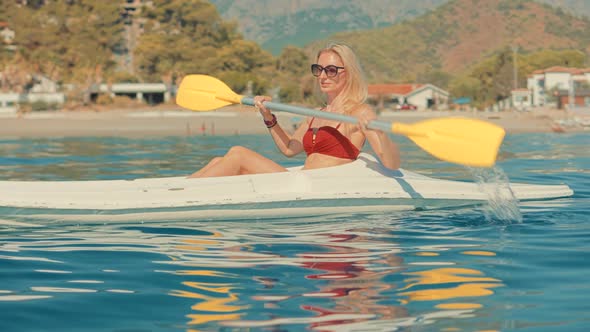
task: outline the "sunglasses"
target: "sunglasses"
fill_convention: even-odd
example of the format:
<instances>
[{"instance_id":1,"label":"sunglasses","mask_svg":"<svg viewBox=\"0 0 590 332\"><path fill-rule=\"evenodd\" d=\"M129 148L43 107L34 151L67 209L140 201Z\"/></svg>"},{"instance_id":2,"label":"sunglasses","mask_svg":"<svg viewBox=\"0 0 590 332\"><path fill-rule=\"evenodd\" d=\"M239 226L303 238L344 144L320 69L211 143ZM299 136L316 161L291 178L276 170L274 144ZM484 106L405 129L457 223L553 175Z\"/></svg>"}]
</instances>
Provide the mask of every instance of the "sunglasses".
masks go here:
<instances>
[{"instance_id":1,"label":"sunglasses","mask_svg":"<svg viewBox=\"0 0 590 332\"><path fill-rule=\"evenodd\" d=\"M335 77L338 73L339 69L344 69L344 67L341 67L333 65L329 65L325 67L320 66L322 65L316 64L312 64L311 66L311 70L312 74L316 77L319 77L323 71L325 72L327 77L331 78Z\"/></svg>"}]
</instances>

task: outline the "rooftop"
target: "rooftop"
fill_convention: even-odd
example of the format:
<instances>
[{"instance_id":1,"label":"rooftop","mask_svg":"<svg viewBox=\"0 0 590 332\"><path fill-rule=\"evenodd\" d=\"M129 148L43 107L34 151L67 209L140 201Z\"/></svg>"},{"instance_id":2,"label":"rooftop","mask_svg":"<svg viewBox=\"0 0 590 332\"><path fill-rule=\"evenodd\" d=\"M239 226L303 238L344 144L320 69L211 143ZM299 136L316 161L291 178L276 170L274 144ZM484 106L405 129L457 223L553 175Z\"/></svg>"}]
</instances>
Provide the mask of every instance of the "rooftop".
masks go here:
<instances>
[{"instance_id":1,"label":"rooftop","mask_svg":"<svg viewBox=\"0 0 590 332\"><path fill-rule=\"evenodd\" d=\"M368 86L368 91L369 95L380 95L387 94L402 95L406 95L424 86L424 84L374 84Z\"/></svg>"}]
</instances>

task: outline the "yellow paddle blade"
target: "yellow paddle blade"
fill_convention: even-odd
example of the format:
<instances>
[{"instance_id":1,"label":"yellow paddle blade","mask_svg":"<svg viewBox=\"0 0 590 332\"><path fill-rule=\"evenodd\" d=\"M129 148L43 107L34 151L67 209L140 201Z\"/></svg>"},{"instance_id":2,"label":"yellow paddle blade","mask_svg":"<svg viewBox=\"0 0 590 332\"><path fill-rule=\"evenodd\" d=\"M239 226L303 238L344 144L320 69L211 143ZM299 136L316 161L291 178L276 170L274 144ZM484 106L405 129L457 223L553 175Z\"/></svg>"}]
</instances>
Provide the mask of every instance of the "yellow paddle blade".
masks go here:
<instances>
[{"instance_id":1,"label":"yellow paddle blade","mask_svg":"<svg viewBox=\"0 0 590 332\"><path fill-rule=\"evenodd\" d=\"M239 95L234 92L223 82L217 78L206 75L186 75L183 79L177 92L176 103L180 106L191 110L200 111L207 111L216 109L233 104L239 104L243 96Z\"/></svg>"},{"instance_id":2,"label":"yellow paddle blade","mask_svg":"<svg viewBox=\"0 0 590 332\"><path fill-rule=\"evenodd\" d=\"M405 124L393 123L392 132L405 135L423 149L441 160L468 166L483 167L490 167L494 165L501 144L505 135L504 129L496 125L481 120L464 118L442 118L422 121L414 124Z\"/></svg>"},{"instance_id":3,"label":"yellow paddle blade","mask_svg":"<svg viewBox=\"0 0 590 332\"><path fill-rule=\"evenodd\" d=\"M420 147L439 159L454 163L470 166L485 167L493 166L505 133L501 127L479 120L463 118L442 118L423 121L414 124L386 123L380 123L376 120L368 124L370 128L386 131L390 129L394 133L408 136L413 141ZM178 89L176 101L178 105L191 110L202 111L207 111L234 104L242 104L253 105L253 99L236 94L223 82L216 78L205 75L189 75L184 77ZM266 106L274 110L310 116L322 117L343 122L357 123L357 119L354 117L295 106L269 102L265 102Z\"/></svg>"}]
</instances>

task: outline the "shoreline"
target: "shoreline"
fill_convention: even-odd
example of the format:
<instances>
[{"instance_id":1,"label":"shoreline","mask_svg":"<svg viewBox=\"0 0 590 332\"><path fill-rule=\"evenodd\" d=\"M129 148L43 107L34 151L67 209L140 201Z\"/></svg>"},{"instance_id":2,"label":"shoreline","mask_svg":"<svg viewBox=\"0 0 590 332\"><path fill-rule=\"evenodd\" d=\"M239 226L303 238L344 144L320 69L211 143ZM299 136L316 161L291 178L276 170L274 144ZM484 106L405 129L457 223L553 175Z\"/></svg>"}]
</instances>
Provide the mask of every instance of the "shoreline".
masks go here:
<instances>
[{"instance_id":1,"label":"shoreline","mask_svg":"<svg viewBox=\"0 0 590 332\"><path fill-rule=\"evenodd\" d=\"M142 137L188 136L216 135L220 136L235 135L264 134L268 132L257 112L246 106L234 105L216 111L202 112L195 112L172 106L151 108L99 111L61 111L28 113L23 115L7 114L0 114L0 137L5 138L83 137L87 136ZM377 119L381 121L410 123L440 117L463 117L481 119L501 126L509 133L583 132L590 130L590 113L575 113L559 110L544 109L525 112L512 111L496 112L440 111L383 111ZM285 129L294 128L304 117L283 112L277 112L278 121Z\"/></svg>"}]
</instances>

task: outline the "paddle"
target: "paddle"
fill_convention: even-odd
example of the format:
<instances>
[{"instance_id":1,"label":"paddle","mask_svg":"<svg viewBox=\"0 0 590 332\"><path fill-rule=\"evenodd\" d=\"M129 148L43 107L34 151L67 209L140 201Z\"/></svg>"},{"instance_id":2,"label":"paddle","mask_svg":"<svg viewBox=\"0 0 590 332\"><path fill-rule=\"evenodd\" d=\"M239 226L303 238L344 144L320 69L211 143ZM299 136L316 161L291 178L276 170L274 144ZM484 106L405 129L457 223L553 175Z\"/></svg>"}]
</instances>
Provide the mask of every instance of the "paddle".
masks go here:
<instances>
[{"instance_id":1,"label":"paddle","mask_svg":"<svg viewBox=\"0 0 590 332\"><path fill-rule=\"evenodd\" d=\"M498 151L505 134L504 129L498 126L481 120L465 118L435 118L411 124L393 123L377 121L371 121L366 127L406 136L424 150L442 160L467 166L490 167L494 165ZM205 75L189 75L184 77L177 92L176 101L178 105L191 110L200 111L209 111L233 104L255 105L253 98L236 94L223 82L216 78ZM276 111L280 111L350 123L358 123L357 118L339 114L272 102L265 102L264 105L268 108Z\"/></svg>"}]
</instances>

